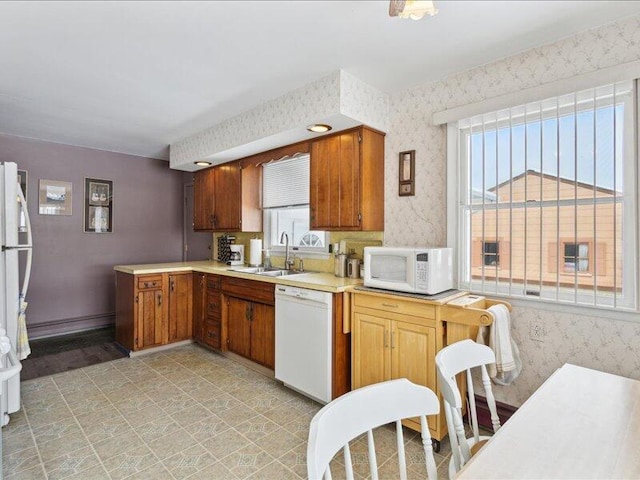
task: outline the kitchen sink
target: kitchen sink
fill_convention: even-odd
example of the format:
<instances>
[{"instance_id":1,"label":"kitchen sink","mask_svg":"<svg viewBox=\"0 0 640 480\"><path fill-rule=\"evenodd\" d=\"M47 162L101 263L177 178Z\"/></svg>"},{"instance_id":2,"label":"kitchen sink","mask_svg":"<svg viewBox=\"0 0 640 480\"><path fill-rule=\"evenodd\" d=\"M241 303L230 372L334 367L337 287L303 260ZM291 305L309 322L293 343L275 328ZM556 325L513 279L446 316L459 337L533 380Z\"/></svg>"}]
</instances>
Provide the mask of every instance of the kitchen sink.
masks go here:
<instances>
[{"instance_id":1,"label":"kitchen sink","mask_svg":"<svg viewBox=\"0 0 640 480\"><path fill-rule=\"evenodd\" d=\"M274 277L293 275L297 274L306 273L311 273L304 270L304 272L298 271L281 269L270 267L271 268L259 267L240 267L238 268L229 268L228 270L237 272L254 274L258 275Z\"/></svg>"}]
</instances>

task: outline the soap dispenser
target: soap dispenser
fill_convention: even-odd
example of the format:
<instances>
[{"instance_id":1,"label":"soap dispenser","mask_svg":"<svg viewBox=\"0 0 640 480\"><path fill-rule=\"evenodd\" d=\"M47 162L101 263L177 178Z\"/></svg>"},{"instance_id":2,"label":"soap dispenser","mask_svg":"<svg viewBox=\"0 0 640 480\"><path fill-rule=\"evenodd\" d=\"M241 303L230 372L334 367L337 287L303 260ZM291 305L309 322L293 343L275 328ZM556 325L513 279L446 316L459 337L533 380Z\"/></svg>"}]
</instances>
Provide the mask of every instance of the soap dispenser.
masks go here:
<instances>
[{"instance_id":1,"label":"soap dispenser","mask_svg":"<svg viewBox=\"0 0 640 480\"><path fill-rule=\"evenodd\" d=\"M264 260L263 264L264 268L271 268L271 261L270 252L270 248L266 248L268 249L264 250Z\"/></svg>"}]
</instances>

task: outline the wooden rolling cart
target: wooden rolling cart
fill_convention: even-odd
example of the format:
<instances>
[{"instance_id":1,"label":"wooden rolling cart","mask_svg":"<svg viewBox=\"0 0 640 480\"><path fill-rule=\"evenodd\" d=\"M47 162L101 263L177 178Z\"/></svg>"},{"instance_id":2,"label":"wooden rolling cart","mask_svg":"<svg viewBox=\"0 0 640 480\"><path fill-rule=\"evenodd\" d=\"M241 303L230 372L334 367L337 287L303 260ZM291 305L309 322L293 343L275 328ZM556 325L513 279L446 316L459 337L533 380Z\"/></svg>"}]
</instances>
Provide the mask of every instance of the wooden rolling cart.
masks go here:
<instances>
[{"instance_id":1,"label":"wooden rolling cart","mask_svg":"<svg viewBox=\"0 0 640 480\"><path fill-rule=\"evenodd\" d=\"M352 353L352 389L395 378L406 378L415 383L429 387L442 399L437 382L435 356L444 346L469 338L475 340L479 326L490 325L493 321L493 315L487 310L492 304L503 303L510 309L510 305L504 302L469 295L465 292L427 296L396 293L357 287L345 293L349 298L350 312L345 312L344 333L351 333ZM441 414L427 419L431 437L435 440L434 447L438 452L440 440L447 434L445 415ZM404 425L419 432L420 428L418 421L406 420ZM466 385L461 381L462 390L466 393Z\"/></svg>"}]
</instances>

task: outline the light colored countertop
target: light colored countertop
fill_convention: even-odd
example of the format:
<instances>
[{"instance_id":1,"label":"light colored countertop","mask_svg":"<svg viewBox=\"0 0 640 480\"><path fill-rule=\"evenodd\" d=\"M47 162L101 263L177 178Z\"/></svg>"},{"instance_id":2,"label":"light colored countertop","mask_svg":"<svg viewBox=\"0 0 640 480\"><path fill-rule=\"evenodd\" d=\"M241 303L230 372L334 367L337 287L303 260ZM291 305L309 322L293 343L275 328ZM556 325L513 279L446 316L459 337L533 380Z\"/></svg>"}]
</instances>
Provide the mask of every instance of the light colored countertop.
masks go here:
<instances>
[{"instance_id":1,"label":"light colored countertop","mask_svg":"<svg viewBox=\"0 0 640 480\"><path fill-rule=\"evenodd\" d=\"M113 270L125 273L139 275L159 273L170 273L191 271L208 273L278 284L336 293L341 292L352 286L362 285L363 279L356 279L335 277L332 273L317 273L311 272L292 275L284 277L271 277L233 271L229 265L214 261L195 261L191 262L182 262L128 265L116 265Z\"/></svg>"}]
</instances>

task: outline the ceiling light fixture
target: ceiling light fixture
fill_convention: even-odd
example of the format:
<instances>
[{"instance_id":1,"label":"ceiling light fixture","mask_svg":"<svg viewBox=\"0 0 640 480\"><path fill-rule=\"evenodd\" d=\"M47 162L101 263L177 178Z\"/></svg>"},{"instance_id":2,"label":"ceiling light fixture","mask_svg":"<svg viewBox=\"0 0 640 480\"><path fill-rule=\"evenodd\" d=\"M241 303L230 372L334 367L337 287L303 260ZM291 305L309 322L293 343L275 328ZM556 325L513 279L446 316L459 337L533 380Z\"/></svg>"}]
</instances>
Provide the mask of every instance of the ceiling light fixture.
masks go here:
<instances>
[{"instance_id":1,"label":"ceiling light fixture","mask_svg":"<svg viewBox=\"0 0 640 480\"><path fill-rule=\"evenodd\" d=\"M306 127L308 131L315 133L324 133L329 131L333 129L332 128L331 126L326 124L313 124Z\"/></svg>"},{"instance_id":2,"label":"ceiling light fixture","mask_svg":"<svg viewBox=\"0 0 640 480\"><path fill-rule=\"evenodd\" d=\"M435 7L434 2L429 0L390 0L389 11L389 16L393 17L397 16L401 18L410 18L414 20L418 20L424 17L425 15L434 16L439 12Z\"/></svg>"},{"instance_id":3,"label":"ceiling light fixture","mask_svg":"<svg viewBox=\"0 0 640 480\"><path fill-rule=\"evenodd\" d=\"M193 163L197 166L202 166L207 167L212 165L212 163L211 162L202 160L203 161L197 161Z\"/></svg>"}]
</instances>

